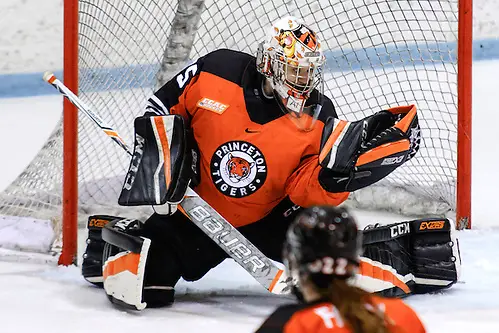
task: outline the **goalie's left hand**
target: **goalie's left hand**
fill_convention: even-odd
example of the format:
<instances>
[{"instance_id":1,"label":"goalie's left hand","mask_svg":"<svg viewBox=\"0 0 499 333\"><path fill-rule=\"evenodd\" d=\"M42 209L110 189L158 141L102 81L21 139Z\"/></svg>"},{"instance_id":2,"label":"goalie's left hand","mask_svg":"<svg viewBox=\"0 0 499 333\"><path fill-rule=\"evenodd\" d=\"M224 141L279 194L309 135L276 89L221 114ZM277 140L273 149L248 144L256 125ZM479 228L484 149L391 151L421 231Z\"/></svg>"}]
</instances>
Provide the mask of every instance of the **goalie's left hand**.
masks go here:
<instances>
[{"instance_id":1,"label":"goalie's left hand","mask_svg":"<svg viewBox=\"0 0 499 333\"><path fill-rule=\"evenodd\" d=\"M342 192L351 192L370 185L385 177L416 154L419 149L421 137L416 108L414 105L392 108L382 111L358 121L350 122L333 118L328 118L322 134L319 162L322 168L319 174L319 180L321 184L327 191L335 193Z\"/></svg>"}]
</instances>

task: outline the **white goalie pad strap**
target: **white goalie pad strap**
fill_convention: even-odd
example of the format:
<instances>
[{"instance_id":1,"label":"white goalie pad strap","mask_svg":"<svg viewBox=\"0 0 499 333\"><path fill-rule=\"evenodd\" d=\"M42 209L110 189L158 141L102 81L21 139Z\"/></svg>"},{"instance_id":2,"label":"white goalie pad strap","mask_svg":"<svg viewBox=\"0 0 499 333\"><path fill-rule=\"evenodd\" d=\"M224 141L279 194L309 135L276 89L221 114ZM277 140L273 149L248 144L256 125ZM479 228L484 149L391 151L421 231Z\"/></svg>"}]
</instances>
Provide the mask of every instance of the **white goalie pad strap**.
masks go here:
<instances>
[{"instance_id":1,"label":"white goalie pad strap","mask_svg":"<svg viewBox=\"0 0 499 333\"><path fill-rule=\"evenodd\" d=\"M103 268L104 288L107 295L128 305L134 306L138 310L143 310L147 304L142 301L143 284L145 271L146 262L151 242L148 238L141 237L143 241L140 254L129 251L121 252L108 258L104 264Z\"/></svg>"}]
</instances>

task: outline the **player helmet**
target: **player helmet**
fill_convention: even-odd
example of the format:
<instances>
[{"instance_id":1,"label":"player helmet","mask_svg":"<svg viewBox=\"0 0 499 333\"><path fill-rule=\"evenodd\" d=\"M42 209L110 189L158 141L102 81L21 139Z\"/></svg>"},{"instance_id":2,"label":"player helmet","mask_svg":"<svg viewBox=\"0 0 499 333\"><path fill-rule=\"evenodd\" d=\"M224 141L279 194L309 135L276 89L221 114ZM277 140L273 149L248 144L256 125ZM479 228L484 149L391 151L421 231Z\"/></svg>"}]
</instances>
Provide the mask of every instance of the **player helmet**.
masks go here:
<instances>
[{"instance_id":1,"label":"player helmet","mask_svg":"<svg viewBox=\"0 0 499 333\"><path fill-rule=\"evenodd\" d=\"M324 78L322 69L325 59L319 40L315 32L304 24L298 18L288 16L278 20L272 25L267 39L259 44L256 59L257 70L267 78L271 84L277 101L285 113L289 114L297 126L303 130L311 130L317 119L321 108L321 102L324 90Z\"/></svg>"},{"instance_id":2,"label":"player helmet","mask_svg":"<svg viewBox=\"0 0 499 333\"><path fill-rule=\"evenodd\" d=\"M326 287L330 282L332 277L345 279L354 275L358 269L361 250L361 234L358 230L356 222L346 209L330 206L316 206L307 209L300 213L288 229L283 249L283 261L290 275L294 280L299 281L300 276L307 275L317 286Z\"/></svg>"}]
</instances>

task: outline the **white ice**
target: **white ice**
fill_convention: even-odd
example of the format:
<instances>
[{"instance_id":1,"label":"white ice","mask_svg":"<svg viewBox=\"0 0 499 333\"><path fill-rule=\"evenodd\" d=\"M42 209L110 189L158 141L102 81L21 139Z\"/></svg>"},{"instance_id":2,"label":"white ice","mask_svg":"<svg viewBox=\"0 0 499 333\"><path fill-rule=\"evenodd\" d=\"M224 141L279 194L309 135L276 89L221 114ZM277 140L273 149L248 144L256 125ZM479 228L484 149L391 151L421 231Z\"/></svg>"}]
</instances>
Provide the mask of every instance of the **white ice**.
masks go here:
<instances>
[{"instance_id":1,"label":"white ice","mask_svg":"<svg viewBox=\"0 0 499 333\"><path fill-rule=\"evenodd\" d=\"M102 290L90 286L83 280L77 267L56 267L36 264L0 262L0 332L49 332L53 333L106 331L119 332L186 332L202 330L206 332L252 332L276 305L292 301L292 299L270 295L240 268L228 259L199 281L192 283L181 282L178 287L178 299L173 307L166 309L147 309L140 313L125 312L110 305ZM499 324L499 294L496 283L499 272L499 234L495 192L499 185L499 178L496 172L499 159L495 153L497 126L499 119L494 97L496 93L499 74L499 62L476 62L474 68L473 101L473 230L459 232L463 267L461 281L450 289L437 294L412 296L406 299L421 316L429 332L497 332ZM4 187L25 167L55 125L61 109L61 99L58 95L18 99L0 99L0 140L2 144L2 168L0 188ZM356 211L361 224L376 222L389 223L405 217L377 212Z\"/></svg>"}]
</instances>

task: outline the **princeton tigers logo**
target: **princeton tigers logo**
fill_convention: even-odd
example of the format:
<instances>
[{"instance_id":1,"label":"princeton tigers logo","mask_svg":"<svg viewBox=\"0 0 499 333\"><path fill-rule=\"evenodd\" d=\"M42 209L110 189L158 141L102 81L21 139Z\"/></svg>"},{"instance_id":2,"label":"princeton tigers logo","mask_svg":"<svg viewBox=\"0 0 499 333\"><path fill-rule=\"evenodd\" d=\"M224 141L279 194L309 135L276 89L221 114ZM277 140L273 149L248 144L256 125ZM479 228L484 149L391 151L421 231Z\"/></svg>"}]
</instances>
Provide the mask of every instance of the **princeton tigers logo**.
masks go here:
<instances>
[{"instance_id":1,"label":"princeton tigers logo","mask_svg":"<svg viewBox=\"0 0 499 333\"><path fill-rule=\"evenodd\" d=\"M264 155L257 147L250 143L243 141L231 141L221 145L215 152L212 157L210 164L212 179L218 190L227 196L239 198L247 196L258 190L265 182L267 175L267 167Z\"/></svg>"},{"instance_id":2,"label":"princeton tigers logo","mask_svg":"<svg viewBox=\"0 0 499 333\"><path fill-rule=\"evenodd\" d=\"M227 163L227 167L229 171L229 176L234 182L238 182L247 178L250 173L251 168L255 165L255 162L249 162L243 158L239 157L235 157L229 153L229 159Z\"/></svg>"}]
</instances>

